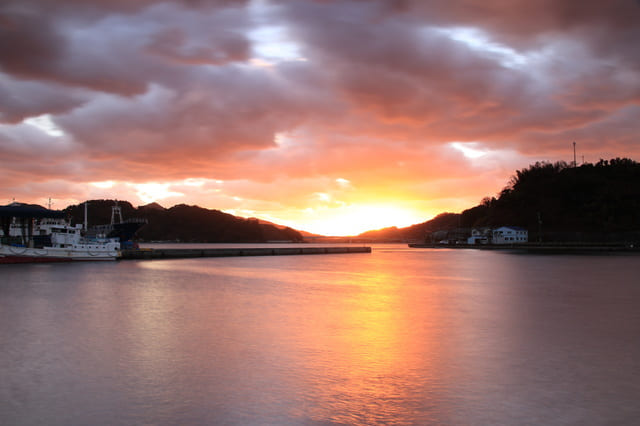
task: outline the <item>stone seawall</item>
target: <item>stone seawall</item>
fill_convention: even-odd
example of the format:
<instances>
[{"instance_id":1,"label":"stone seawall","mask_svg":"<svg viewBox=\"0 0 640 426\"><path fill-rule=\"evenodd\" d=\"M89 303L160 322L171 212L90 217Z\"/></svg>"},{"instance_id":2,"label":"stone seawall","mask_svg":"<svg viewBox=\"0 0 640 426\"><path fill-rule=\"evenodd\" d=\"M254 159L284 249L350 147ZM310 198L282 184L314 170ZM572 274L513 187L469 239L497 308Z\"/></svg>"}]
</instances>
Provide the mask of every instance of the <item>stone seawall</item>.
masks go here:
<instances>
[{"instance_id":1,"label":"stone seawall","mask_svg":"<svg viewBox=\"0 0 640 426\"><path fill-rule=\"evenodd\" d=\"M168 259L187 258L210 257L264 256L292 255L331 254L370 253L371 247L284 247L280 248L214 248L192 249L153 249L121 250L121 259L125 260L130 259Z\"/></svg>"},{"instance_id":2,"label":"stone seawall","mask_svg":"<svg viewBox=\"0 0 640 426\"><path fill-rule=\"evenodd\" d=\"M447 249L465 249L488 250L499 250L520 251L534 253L609 253L627 252L640 253L640 246L631 244L601 243L601 244L567 243L525 243L523 244L408 244L409 247L414 248Z\"/></svg>"}]
</instances>

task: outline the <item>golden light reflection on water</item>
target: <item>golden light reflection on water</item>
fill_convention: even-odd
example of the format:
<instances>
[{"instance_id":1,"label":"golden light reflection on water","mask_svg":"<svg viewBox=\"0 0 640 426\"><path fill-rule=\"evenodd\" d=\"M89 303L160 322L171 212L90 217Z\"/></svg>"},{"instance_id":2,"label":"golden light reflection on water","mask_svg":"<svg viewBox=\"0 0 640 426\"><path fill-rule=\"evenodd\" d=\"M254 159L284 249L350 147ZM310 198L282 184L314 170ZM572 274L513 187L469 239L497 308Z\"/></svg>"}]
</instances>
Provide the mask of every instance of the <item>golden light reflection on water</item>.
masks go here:
<instances>
[{"instance_id":1,"label":"golden light reflection on water","mask_svg":"<svg viewBox=\"0 0 640 426\"><path fill-rule=\"evenodd\" d=\"M261 390L266 386L287 388L296 396L287 406L291 417L348 424L405 424L403 419L429 418L434 412L425 410L424 392L437 393L446 371L443 360L449 347L440 343L442 333L450 326L442 312L442 299L449 297L439 282L454 279L435 271L423 282L416 282L416 277L401 273L397 264L365 256L347 264L339 257L328 256L303 262L308 268L300 269L295 258L230 259L224 262L190 261L151 262L142 266L146 269L162 272L190 271L211 275L211 284L231 280L236 284L233 291L225 292L225 334L233 337L225 351L247 358L247 350L259 363L250 366L258 385L244 390L246 398L265 404L271 398ZM205 308L193 311L189 315L201 315L200 323L215 323L217 314ZM207 361L195 351L191 362L206 370ZM214 335L198 336L200 347L208 339L220 339ZM253 342L250 348L236 347L236 342ZM227 353L227 363L233 358ZM265 292L267 285L275 286ZM220 308L220 300L214 306Z\"/></svg>"},{"instance_id":2,"label":"golden light reflection on water","mask_svg":"<svg viewBox=\"0 0 640 426\"><path fill-rule=\"evenodd\" d=\"M364 266L372 269L365 274L357 271L332 284L350 289L340 300L331 300L321 306L309 308L318 310L310 314L319 319L314 325L316 329L306 336L299 336L310 349L301 356L302 369L308 374L303 379L304 403L295 410L298 416L319 421L328 420L342 424L371 424L375 423L402 424L402 419L415 418L411 404L406 403L421 385L412 381L414 374L425 369L424 362L429 360L430 355L423 356L411 340L416 330L424 329L424 324L412 323L411 315L407 315L406 305L412 303L405 281L392 270L386 270L384 266L371 263ZM420 346L425 347L431 346L423 340Z\"/></svg>"},{"instance_id":3,"label":"golden light reflection on water","mask_svg":"<svg viewBox=\"0 0 640 426\"><path fill-rule=\"evenodd\" d=\"M187 260L7 268L0 289L0 334L7 343L0 352L0 393L9 404L0 405L0 416L9 424L45 424L54 417L59 424L328 424L501 424L598 423L637 418L638 375L633 373L640 348L629 336L639 335L637 258L602 256L585 258L511 255L482 251L390 251L371 254Z\"/></svg>"},{"instance_id":4,"label":"golden light reflection on water","mask_svg":"<svg viewBox=\"0 0 640 426\"><path fill-rule=\"evenodd\" d=\"M278 257L155 261L139 264L146 275L144 285L130 288L127 328L131 338L129 363L139 370L132 375L158 389L179 389L186 400L200 400L205 407L209 400L227 400L243 410L233 413L240 423L262 412L274 419L286 412L286 419L344 424L406 424L465 421L464 411L474 406L474 400L463 400L457 395L472 395L481 402L481 390L495 378L504 382L510 380L488 355L496 345L504 346L502 339L509 328L507 319L515 314L508 309L510 292L493 293L495 289L517 277L514 267L498 264L502 258L493 258L495 270L490 278L478 278L473 272L484 269L487 258L467 253L458 265L452 252L443 264L441 257L403 257L400 261L393 253L360 256ZM195 387L192 378L180 386L183 377L191 377L196 370L204 376ZM139 382L134 388L145 389Z\"/></svg>"}]
</instances>

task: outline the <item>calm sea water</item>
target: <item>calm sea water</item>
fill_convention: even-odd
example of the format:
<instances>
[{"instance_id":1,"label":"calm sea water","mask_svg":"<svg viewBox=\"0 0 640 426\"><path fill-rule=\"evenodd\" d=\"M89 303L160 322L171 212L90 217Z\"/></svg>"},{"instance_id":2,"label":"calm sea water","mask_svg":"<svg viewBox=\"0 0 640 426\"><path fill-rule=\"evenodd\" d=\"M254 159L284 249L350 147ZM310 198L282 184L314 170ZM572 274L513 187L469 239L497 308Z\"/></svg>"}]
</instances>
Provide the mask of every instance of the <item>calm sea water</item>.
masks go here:
<instances>
[{"instance_id":1,"label":"calm sea water","mask_svg":"<svg viewBox=\"0 0 640 426\"><path fill-rule=\"evenodd\" d=\"M640 256L521 255L502 252L411 249L399 246L375 246L372 254L227 258L40 265L1 265L0 270L0 423L11 425L179 424L264 425L397 424L639 424L640 410Z\"/></svg>"}]
</instances>

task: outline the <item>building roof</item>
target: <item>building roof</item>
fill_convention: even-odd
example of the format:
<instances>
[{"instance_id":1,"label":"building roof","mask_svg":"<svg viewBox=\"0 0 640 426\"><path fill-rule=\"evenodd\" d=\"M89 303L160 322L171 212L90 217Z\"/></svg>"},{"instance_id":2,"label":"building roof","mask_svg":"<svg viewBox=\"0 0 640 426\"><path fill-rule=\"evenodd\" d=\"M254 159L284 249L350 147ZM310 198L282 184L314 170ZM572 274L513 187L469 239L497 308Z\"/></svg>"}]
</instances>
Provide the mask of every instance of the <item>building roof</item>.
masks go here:
<instances>
[{"instance_id":1,"label":"building roof","mask_svg":"<svg viewBox=\"0 0 640 426\"><path fill-rule=\"evenodd\" d=\"M528 231L528 230L522 227L514 226L502 226L498 228L495 229L498 229L505 228L518 231Z\"/></svg>"}]
</instances>

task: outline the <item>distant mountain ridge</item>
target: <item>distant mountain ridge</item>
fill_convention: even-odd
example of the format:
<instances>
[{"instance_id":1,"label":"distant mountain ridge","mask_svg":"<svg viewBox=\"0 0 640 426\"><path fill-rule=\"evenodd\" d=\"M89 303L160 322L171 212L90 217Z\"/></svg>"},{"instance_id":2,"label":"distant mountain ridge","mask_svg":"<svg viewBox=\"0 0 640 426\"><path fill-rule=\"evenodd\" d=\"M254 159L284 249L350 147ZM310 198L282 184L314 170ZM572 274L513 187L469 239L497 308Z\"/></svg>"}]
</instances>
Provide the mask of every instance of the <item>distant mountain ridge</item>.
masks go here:
<instances>
[{"instance_id":1,"label":"distant mountain ridge","mask_svg":"<svg viewBox=\"0 0 640 426\"><path fill-rule=\"evenodd\" d=\"M167 209L156 203L153 203L135 208L127 201L117 201L125 220L129 218L144 218L149 221L136 233L136 239L144 241L169 241L215 243L260 243L272 241L283 241L300 242L304 240L301 233L288 227L282 227L271 224L261 223L256 219L246 219L216 210L211 210L196 206L180 204ZM111 219L111 209L116 200L89 200L88 205L89 225L109 223ZM82 223L84 219L84 204L68 206L65 210L75 223Z\"/></svg>"},{"instance_id":2,"label":"distant mountain ridge","mask_svg":"<svg viewBox=\"0 0 640 426\"><path fill-rule=\"evenodd\" d=\"M151 209L159 210L162 211L167 209L165 208L156 202L153 202L142 206L138 206L138 208Z\"/></svg>"},{"instance_id":3,"label":"distant mountain ridge","mask_svg":"<svg viewBox=\"0 0 640 426\"><path fill-rule=\"evenodd\" d=\"M442 213L434 218L423 223L417 224L404 228L390 227L378 230L367 231L358 235L357 239L370 240L393 241L422 241L427 233L443 229L447 230L457 228L460 224L460 214L452 213Z\"/></svg>"},{"instance_id":4,"label":"distant mountain ridge","mask_svg":"<svg viewBox=\"0 0 640 426\"><path fill-rule=\"evenodd\" d=\"M281 225L262 219L251 217L253 218L249 218L249 220L256 220L261 224L268 225L272 225L279 229L285 229L288 227L284 225ZM314 234L303 230L295 230L298 232L304 237L310 237L319 236L318 234Z\"/></svg>"},{"instance_id":5,"label":"distant mountain ridge","mask_svg":"<svg viewBox=\"0 0 640 426\"><path fill-rule=\"evenodd\" d=\"M422 241L430 233L477 227L520 226L529 230L529 240L560 241L640 241L640 164L628 158L616 158L573 167L565 162L534 164L525 169L516 171L504 189L495 197L485 197L480 204L459 213L443 213L428 221L403 228L393 227L365 232L351 238L372 241ZM305 236L310 237L314 235L255 218L245 219L215 210L182 204L166 209L156 202L135 208L127 201L119 201L124 218L142 217L150 222L138 231L138 238L146 241L223 242L303 241ZM109 223L114 200L91 200L89 204L89 224ZM78 223L83 221L84 205L67 206L66 212Z\"/></svg>"}]
</instances>

